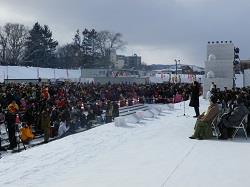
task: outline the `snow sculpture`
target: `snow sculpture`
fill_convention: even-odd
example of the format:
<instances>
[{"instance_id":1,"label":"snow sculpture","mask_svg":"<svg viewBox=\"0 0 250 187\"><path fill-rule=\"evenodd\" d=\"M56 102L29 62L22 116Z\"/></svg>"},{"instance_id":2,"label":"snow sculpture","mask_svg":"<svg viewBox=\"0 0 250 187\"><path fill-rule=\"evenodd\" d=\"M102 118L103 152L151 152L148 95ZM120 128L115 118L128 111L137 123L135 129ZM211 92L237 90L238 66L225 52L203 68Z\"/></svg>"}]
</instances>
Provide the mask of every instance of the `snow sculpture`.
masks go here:
<instances>
[{"instance_id":1,"label":"snow sculpture","mask_svg":"<svg viewBox=\"0 0 250 187\"><path fill-rule=\"evenodd\" d=\"M215 75L213 71L209 71L207 74L207 78L215 78Z\"/></svg>"},{"instance_id":2,"label":"snow sculpture","mask_svg":"<svg viewBox=\"0 0 250 187\"><path fill-rule=\"evenodd\" d=\"M128 126L127 125L124 117L117 117L114 119L115 125L115 126L120 127Z\"/></svg>"},{"instance_id":3,"label":"snow sculpture","mask_svg":"<svg viewBox=\"0 0 250 187\"><path fill-rule=\"evenodd\" d=\"M208 58L208 61L215 61L216 60L216 56L214 54L210 54Z\"/></svg>"},{"instance_id":4,"label":"snow sculpture","mask_svg":"<svg viewBox=\"0 0 250 187\"><path fill-rule=\"evenodd\" d=\"M219 87L221 90L225 87L232 88L233 86L233 78L234 74L233 70L234 52L235 47L233 43L231 41L230 43L226 42L220 42L220 43L216 41L217 42L208 42L207 47L207 54L205 62L205 76L203 85L203 95L205 98L207 93L210 89L210 87L213 81L216 85L218 89Z\"/></svg>"}]
</instances>

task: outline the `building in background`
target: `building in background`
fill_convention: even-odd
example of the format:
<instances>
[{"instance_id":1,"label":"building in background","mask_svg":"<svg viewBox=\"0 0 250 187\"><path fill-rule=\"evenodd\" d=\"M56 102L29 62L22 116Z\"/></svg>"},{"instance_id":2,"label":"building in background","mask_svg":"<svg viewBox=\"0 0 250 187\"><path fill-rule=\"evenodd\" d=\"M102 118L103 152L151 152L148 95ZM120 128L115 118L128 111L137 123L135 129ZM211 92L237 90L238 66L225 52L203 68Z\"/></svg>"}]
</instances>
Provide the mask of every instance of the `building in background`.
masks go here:
<instances>
[{"instance_id":1,"label":"building in background","mask_svg":"<svg viewBox=\"0 0 250 187\"><path fill-rule=\"evenodd\" d=\"M117 59L114 65L115 69L120 69L124 68L125 63L126 59L127 58L123 55L117 55L116 59Z\"/></svg>"},{"instance_id":2,"label":"building in background","mask_svg":"<svg viewBox=\"0 0 250 187\"><path fill-rule=\"evenodd\" d=\"M142 65L141 56L139 56L136 54L135 54L131 56L117 55L115 49L111 49L110 54L110 61L115 69L120 69L124 68L129 69L140 69L141 65Z\"/></svg>"},{"instance_id":3,"label":"building in background","mask_svg":"<svg viewBox=\"0 0 250 187\"><path fill-rule=\"evenodd\" d=\"M138 56L135 54L131 56L127 56L125 60L125 67L128 68L133 68L138 69L141 65L142 64L141 60L141 56Z\"/></svg>"},{"instance_id":4,"label":"building in background","mask_svg":"<svg viewBox=\"0 0 250 187\"><path fill-rule=\"evenodd\" d=\"M115 64L117 61L117 57L116 50L115 49L111 49L110 52L110 60L112 64Z\"/></svg>"}]
</instances>

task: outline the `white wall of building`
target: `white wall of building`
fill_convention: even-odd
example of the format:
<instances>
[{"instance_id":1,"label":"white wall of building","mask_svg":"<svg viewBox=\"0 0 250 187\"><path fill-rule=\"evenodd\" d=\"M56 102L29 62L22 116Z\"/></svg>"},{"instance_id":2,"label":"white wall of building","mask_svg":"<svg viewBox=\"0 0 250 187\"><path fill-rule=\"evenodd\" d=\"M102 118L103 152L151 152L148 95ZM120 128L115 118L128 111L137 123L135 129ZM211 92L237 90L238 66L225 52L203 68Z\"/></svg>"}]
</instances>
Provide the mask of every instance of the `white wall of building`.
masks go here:
<instances>
[{"instance_id":1,"label":"white wall of building","mask_svg":"<svg viewBox=\"0 0 250 187\"><path fill-rule=\"evenodd\" d=\"M118 69L122 69L123 68L125 63L124 59L118 59L115 63L115 68Z\"/></svg>"}]
</instances>

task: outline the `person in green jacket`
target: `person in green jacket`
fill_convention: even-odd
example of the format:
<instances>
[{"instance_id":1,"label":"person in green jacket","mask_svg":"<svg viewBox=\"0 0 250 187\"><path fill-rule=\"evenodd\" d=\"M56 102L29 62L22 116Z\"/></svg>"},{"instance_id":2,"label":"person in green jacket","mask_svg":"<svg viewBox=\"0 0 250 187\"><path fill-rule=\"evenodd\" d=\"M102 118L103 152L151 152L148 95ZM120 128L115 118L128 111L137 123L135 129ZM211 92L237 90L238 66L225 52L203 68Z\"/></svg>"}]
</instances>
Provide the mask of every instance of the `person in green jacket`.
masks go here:
<instances>
[{"instance_id":1,"label":"person in green jacket","mask_svg":"<svg viewBox=\"0 0 250 187\"><path fill-rule=\"evenodd\" d=\"M217 99L215 96L211 96L210 99L210 103L206 112L204 112L200 115L199 115L195 125L195 129L194 134L190 137L188 138L193 139L198 139L200 140L205 139L209 139L213 136L211 124L214 118L218 116L219 112L219 108L217 103Z\"/></svg>"},{"instance_id":2,"label":"person in green jacket","mask_svg":"<svg viewBox=\"0 0 250 187\"><path fill-rule=\"evenodd\" d=\"M107 106L105 117L105 122L108 123L112 122L113 112L113 106L111 102L112 101L108 101Z\"/></svg>"},{"instance_id":3,"label":"person in green jacket","mask_svg":"<svg viewBox=\"0 0 250 187\"><path fill-rule=\"evenodd\" d=\"M49 109L48 107L44 107L44 109L41 114L41 128L43 129L44 133L44 143L47 143L49 139L50 135L50 114Z\"/></svg>"}]
</instances>

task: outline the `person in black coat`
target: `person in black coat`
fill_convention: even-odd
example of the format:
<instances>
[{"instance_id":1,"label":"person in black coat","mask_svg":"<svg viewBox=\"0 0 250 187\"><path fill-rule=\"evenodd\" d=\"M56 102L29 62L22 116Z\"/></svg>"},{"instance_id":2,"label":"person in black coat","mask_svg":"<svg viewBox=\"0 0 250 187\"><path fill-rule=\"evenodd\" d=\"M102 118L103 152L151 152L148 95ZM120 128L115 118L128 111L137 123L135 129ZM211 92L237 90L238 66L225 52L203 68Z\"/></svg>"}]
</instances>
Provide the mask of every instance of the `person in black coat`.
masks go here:
<instances>
[{"instance_id":1,"label":"person in black coat","mask_svg":"<svg viewBox=\"0 0 250 187\"><path fill-rule=\"evenodd\" d=\"M17 146L16 135L16 114L18 113L19 107L16 103L16 102L13 98L12 101L8 106L8 108L7 106L8 111L5 117L7 118L5 118L7 125L8 132L9 138L9 140L10 144L8 149L13 149Z\"/></svg>"},{"instance_id":2,"label":"person in black coat","mask_svg":"<svg viewBox=\"0 0 250 187\"><path fill-rule=\"evenodd\" d=\"M119 117L119 107L118 103L114 101L113 104L113 119L117 117Z\"/></svg>"},{"instance_id":3,"label":"person in black coat","mask_svg":"<svg viewBox=\"0 0 250 187\"><path fill-rule=\"evenodd\" d=\"M199 108L199 97L200 87L198 82L196 81L194 81L192 86L191 87L191 97L189 105L190 107L194 107L194 108L196 115L192 117L198 117L200 115Z\"/></svg>"},{"instance_id":4,"label":"person in black coat","mask_svg":"<svg viewBox=\"0 0 250 187\"><path fill-rule=\"evenodd\" d=\"M96 119L96 116L94 112L93 113L93 109L91 109L88 111L87 120L87 129L89 129L93 126L92 125Z\"/></svg>"},{"instance_id":5,"label":"person in black coat","mask_svg":"<svg viewBox=\"0 0 250 187\"><path fill-rule=\"evenodd\" d=\"M0 125L3 125L5 122L5 117L4 113L0 107ZM2 148L1 141L1 127L0 129L0 151L6 151L6 150L3 146ZM0 106L1 108L1 104Z\"/></svg>"}]
</instances>

